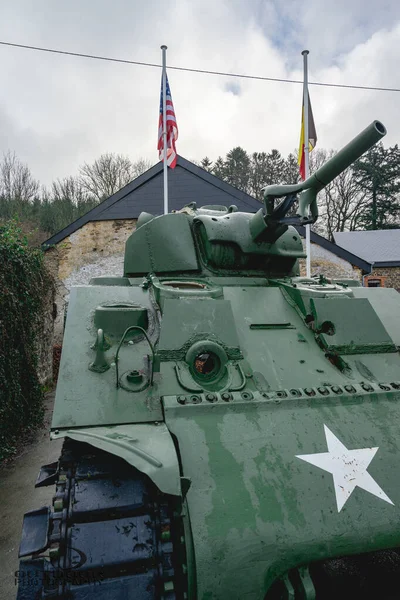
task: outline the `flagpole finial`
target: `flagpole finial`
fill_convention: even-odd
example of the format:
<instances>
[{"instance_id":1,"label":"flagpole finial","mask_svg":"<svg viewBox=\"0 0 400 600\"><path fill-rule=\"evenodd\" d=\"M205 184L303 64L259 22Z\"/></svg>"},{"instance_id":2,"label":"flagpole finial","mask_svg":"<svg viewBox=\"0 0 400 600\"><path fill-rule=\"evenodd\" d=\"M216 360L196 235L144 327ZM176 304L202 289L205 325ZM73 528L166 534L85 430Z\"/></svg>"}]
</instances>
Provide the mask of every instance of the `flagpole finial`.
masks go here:
<instances>
[{"instance_id":1,"label":"flagpole finial","mask_svg":"<svg viewBox=\"0 0 400 600\"><path fill-rule=\"evenodd\" d=\"M161 45L160 49L161 48L163 51L165 49L166 51L167 47L166 45Z\"/></svg>"},{"instance_id":2,"label":"flagpole finial","mask_svg":"<svg viewBox=\"0 0 400 600\"><path fill-rule=\"evenodd\" d=\"M307 50L303 50L302 53L303 57L304 55L308 55L309 53L309 51Z\"/></svg>"}]
</instances>

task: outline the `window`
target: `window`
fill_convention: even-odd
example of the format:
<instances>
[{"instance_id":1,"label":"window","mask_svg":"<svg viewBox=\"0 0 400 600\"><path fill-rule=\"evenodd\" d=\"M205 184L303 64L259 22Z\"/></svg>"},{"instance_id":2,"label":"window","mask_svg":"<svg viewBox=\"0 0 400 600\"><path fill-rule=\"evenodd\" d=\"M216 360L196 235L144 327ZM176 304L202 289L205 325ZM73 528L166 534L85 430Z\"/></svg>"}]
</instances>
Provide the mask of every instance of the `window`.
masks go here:
<instances>
[{"instance_id":1,"label":"window","mask_svg":"<svg viewBox=\"0 0 400 600\"><path fill-rule=\"evenodd\" d=\"M365 287L385 287L385 281L386 277L382 276L366 276L364 279L364 283Z\"/></svg>"}]
</instances>

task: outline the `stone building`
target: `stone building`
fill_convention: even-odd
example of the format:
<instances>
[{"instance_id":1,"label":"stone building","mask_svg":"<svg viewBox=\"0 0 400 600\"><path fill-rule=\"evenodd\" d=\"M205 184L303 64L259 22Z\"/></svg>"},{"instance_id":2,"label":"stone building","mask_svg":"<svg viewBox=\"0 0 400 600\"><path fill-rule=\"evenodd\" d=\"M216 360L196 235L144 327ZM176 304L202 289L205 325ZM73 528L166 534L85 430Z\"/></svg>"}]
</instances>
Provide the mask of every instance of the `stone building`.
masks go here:
<instances>
[{"instance_id":1,"label":"stone building","mask_svg":"<svg viewBox=\"0 0 400 600\"><path fill-rule=\"evenodd\" d=\"M324 274L326 276L336 278L347 278L359 281L364 284L365 274L371 272L371 264L357 255L341 247L311 230L310 241L311 239L311 274L314 275ZM300 269L301 275L306 276L305 259L300 260ZM299 226L298 230L303 239L303 245L305 251L305 228Z\"/></svg>"},{"instance_id":2,"label":"stone building","mask_svg":"<svg viewBox=\"0 0 400 600\"><path fill-rule=\"evenodd\" d=\"M143 211L156 215L163 214L163 163L158 163L153 167L80 218L54 235L42 245L46 250L46 255L58 282L57 297L57 314L55 326L55 343L60 343L62 339L64 307L68 297L70 287L74 285L87 284L92 277L122 274L124 248L126 240L135 227L138 216ZM236 205L239 211L254 212L260 209L261 203L253 197L237 189L187 160L179 156L176 168L169 171L169 210L179 210L184 206L195 201L198 206L207 205ZM363 274L370 271L370 264L312 231L311 235L312 249L312 273L324 272L327 276L344 278L360 279ZM304 234L303 228L299 228L300 235Z\"/></svg>"},{"instance_id":3,"label":"stone building","mask_svg":"<svg viewBox=\"0 0 400 600\"><path fill-rule=\"evenodd\" d=\"M364 278L364 284L369 287L387 287L394 288L400 291L400 229L389 229L387 230L365 231L339 232L334 234L334 238L337 245L342 248L361 257L371 264L371 268Z\"/></svg>"}]
</instances>

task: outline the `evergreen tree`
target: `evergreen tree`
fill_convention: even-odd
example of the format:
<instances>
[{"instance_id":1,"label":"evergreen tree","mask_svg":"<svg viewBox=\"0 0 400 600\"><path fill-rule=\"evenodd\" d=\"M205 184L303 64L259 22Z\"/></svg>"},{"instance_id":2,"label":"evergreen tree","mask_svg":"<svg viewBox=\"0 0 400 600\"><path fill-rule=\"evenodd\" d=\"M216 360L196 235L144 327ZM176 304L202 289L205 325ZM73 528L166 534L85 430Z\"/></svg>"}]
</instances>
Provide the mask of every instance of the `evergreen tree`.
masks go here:
<instances>
[{"instance_id":1,"label":"evergreen tree","mask_svg":"<svg viewBox=\"0 0 400 600\"><path fill-rule=\"evenodd\" d=\"M209 172L212 172L212 167L213 163L207 156L201 160L200 165L203 169Z\"/></svg>"},{"instance_id":2,"label":"evergreen tree","mask_svg":"<svg viewBox=\"0 0 400 600\"><path fill-rule=\"evenodd\" d=\"M230 184L238 189L246 192L248 190L250 175L250 159L246 151L240 147L235 147L227 153L224 165L224 179Z\"/></svg>"},{"instance_id":3,"label":"evergreen tree","mask_svg":"<svg viewBox=\"0 0 400 600\"><path fill-rule=\"evenodd\" d=\"M220 155L215 162L211 170L213 174L221 179L225 180L225 164L223 159Z\"/></svg>"},{"instance_id":4,"label":"evergreen tree","mask_svg":"<svg viewBox=\"0 0 400 600\"><path fill-rule=\"evenodd\" d=\"M265 185L279 184L283 183L284 177L284 170L285 160L282 156L278 150L274 149L271 152L267 154L267 160L265 176Z\"/></svg>"},{"instance_id":5,"label":"evergreen tree","mask_svg":"<svg viewBox=\"0 0 400 600\"><path fill-rule=\"evenodd\" d=\"M382 141L369 150L363 157L356 162L352 169L354 178L360 189L366 193L367 199L365 209L359 217L357 227L373 230L399 226L400 206L399 200L400 184L400 150L397 145L385 149Z\"/></svg>"},{"instance_id":6,"label":"evergreen tree","mask_svg":"<svg viewBox=\"0 0 400 600\"><path fill-rule=\"evenodd\" d=\"M250 172L249 185L249 193L259 200L262 201L263 196L262 189L265 185L266 174L268 162L268 157L267 153L263 152L254 152L251 156Z\"/></svg>"},{"instance_id":7,"label":"evergreen tree","mask_svg":"<svg viewBox=\"0 0 400 600\"><path fill-rule=\"evenodd\" d=\"M282 183L289 185L295 184L299 182L300 178L299 166L297 158L292 152L287 157L284 163L283 168L283 172Z\"/></svg>"}]
</instances>

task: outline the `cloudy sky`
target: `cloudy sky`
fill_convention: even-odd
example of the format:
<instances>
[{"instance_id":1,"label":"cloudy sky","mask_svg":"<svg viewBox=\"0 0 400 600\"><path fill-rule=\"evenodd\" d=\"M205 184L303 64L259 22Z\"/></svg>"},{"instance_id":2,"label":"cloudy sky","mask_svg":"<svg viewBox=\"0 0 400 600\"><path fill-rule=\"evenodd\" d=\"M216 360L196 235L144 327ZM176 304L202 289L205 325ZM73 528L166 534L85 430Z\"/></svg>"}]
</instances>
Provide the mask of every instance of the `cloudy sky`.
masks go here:
<instances>
[{"instance_id":1,"label":"cloudy sky","mask_svg":"<svg viewBox=\"0 0 400 600\"><path fill-rule=\"evenodd\" d=\"M315 0L183 0L68 0L16 0L9 2L0 3L0 40L159 64L161 60L160 44L168 45L167 61L170 65L270 77L302 79L302 49L309 49L309 81L400 88L400 2L396 0ZM0 153L11 149L30 166L35 177L48 184L53 179L77 173L79 164L91 161L106 151L128 154L134 160L143 157L156 162L160 69L91 60L0 46ZM216 158L238 144L250 152L277 148L285 155L298 145L302 89L301 85L242 79L169 70L169 79L179 127L178 152L189 159ZM400 93L354 90L309 86L320 147L339 148L375 118L381 119L388 129L386 144L400 143Z\"/></svg>"}]
</instances>

